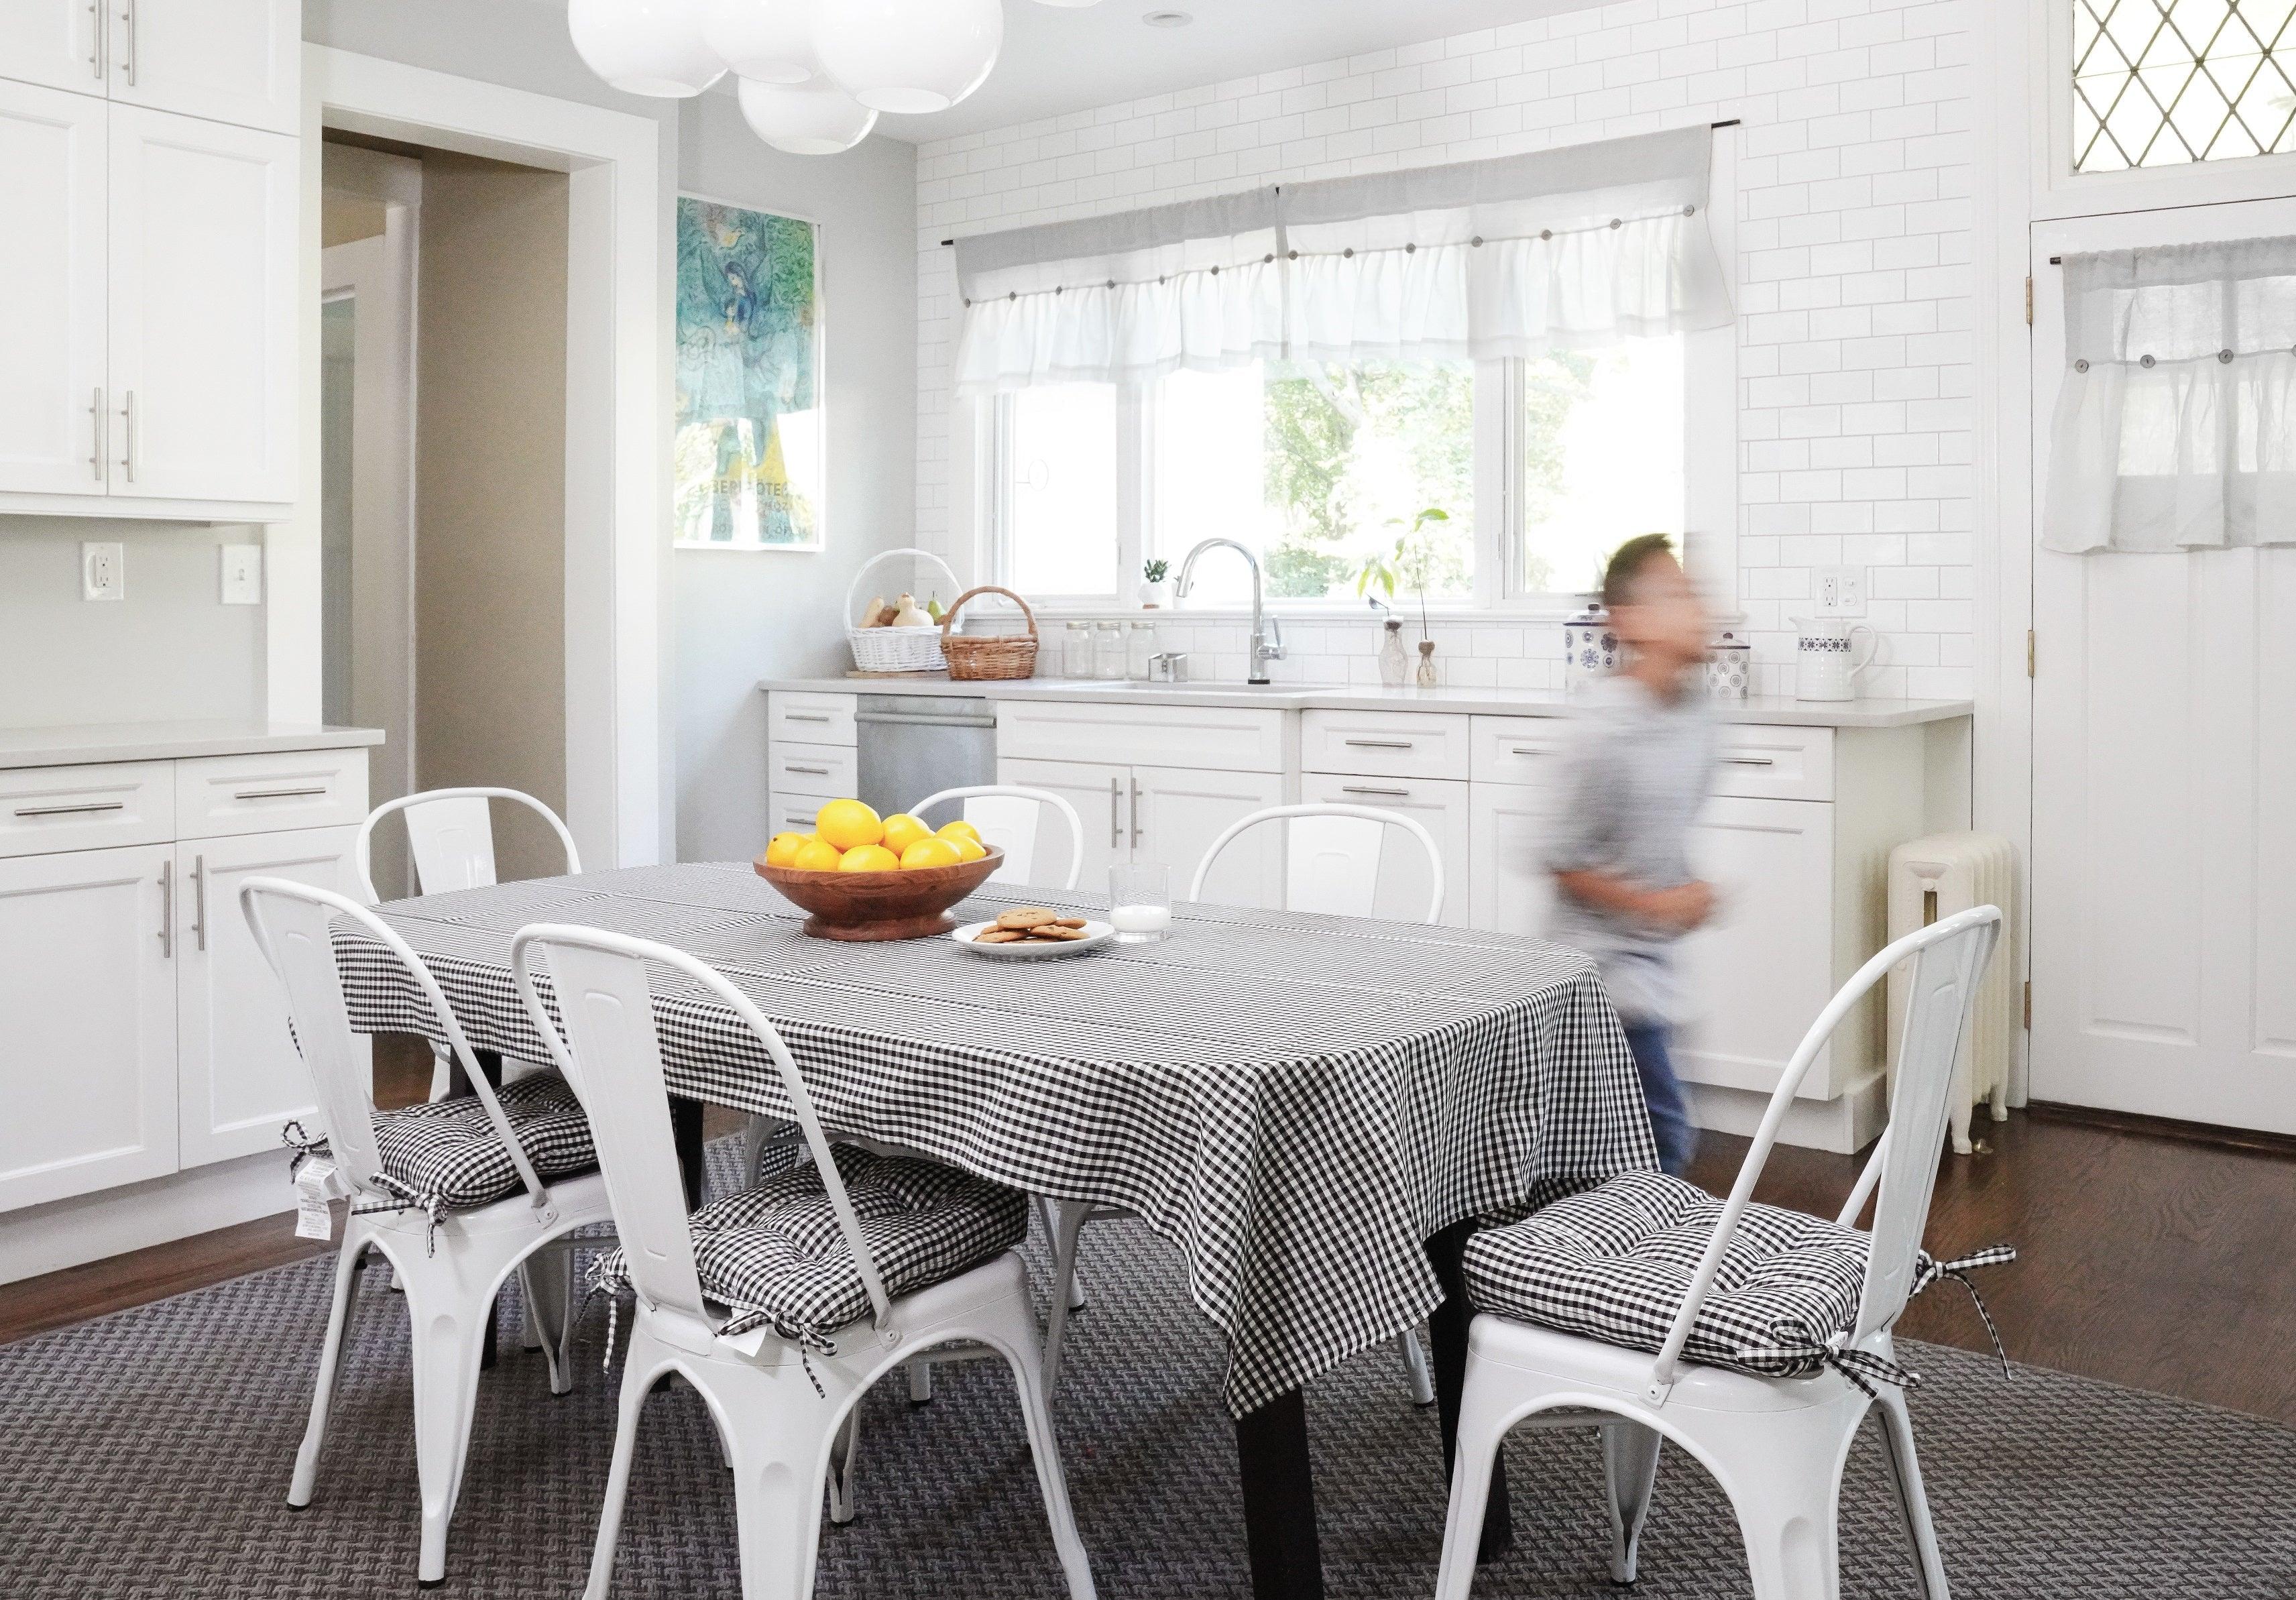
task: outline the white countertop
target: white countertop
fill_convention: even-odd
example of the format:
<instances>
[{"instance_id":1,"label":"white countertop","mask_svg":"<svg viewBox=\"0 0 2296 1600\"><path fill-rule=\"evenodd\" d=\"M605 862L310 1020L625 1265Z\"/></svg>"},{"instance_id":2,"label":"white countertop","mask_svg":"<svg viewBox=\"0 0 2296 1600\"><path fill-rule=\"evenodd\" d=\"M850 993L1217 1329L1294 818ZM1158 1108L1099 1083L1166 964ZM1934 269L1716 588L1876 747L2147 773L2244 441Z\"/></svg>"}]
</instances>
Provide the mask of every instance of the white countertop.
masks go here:
<instances>
[{"instance_id":1,"label":"white countertop","mask_svg":"<svg viewBox=\"0 0 2296 1600\"><path fill-rule=\"evenodd\" d=\"M764 691L973 696L995 700L1096 701L1111 704L1188 705L1305 710L1384 710L1558 717L1575 715L1581 703L1553 690L1458 687L1387 689L1374 686L1277 684L1256 687L1233 683L1150 684L1049 678L956 683L938 675L912 677L771 678L759 684ZM1803 702L1786 697L1755 697L1740 702L1711 702L1718 719L1726 723L1844 728L1890 728L1969 717L1974 709L1969 701L1870 698L1841 702Z\"/></svg>"},{"instance_id":2,"label":"white countertop","mask_svg":"<svg viewBox=\"0 0 2296 1600\"><path fill-rule=\"evenodd\" d=\"M67 725L44 727L0 728L0 769L373 746L384 742L382 729L274 723L253 719L201 720Z\"/></svg>"}]
</instances>

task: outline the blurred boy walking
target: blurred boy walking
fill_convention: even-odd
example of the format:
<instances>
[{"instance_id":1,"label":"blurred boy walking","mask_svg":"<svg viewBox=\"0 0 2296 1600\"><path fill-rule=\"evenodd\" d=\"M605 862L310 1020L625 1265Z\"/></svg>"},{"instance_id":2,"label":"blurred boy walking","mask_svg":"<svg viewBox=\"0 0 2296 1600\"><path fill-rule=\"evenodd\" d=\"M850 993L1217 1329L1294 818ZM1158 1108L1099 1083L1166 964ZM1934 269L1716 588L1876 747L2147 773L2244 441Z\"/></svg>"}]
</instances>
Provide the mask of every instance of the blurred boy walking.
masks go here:
<instances>
[{"instance_id":1,"label":"blurred boy walking","mask_svg":"<svg viewBox=\"0 0 2296 1600\"><path fill-rule=\"evenodd\" d=\"M1592 956L1623 1022L1644 1089L1663 1169L1679 1176L1695 1153L1696 1135L1670 1055L1681 1002L1673 946L1712 915L1715 895L1689 868L1686 844L1689 827L1708 795L1715 764L1714 727L1693 674L1702 669L1710 623L1704 608L1662 533L1629 539L1613 554L1602 592L1611 626L1629 652L1618 673L1593 689L1566 760L1560 811L1545 857L1560 890L1552 937Z\"/></svg>"}]
</instances>

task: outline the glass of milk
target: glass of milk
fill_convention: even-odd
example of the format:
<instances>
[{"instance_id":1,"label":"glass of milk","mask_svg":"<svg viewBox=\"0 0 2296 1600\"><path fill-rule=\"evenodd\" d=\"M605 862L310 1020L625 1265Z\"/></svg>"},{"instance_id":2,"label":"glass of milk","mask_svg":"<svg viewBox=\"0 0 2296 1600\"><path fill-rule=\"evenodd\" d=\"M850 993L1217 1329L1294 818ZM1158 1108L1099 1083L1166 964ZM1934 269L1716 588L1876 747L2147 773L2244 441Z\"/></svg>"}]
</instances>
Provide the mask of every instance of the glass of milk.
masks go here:
<instances>
[{"instance_id":1,"label":"glass of milk","mask_svg":"<svg viewBox=\"0 0 2296 1600\"><path fill-rule=\"evenodd\" d=\"M1160 940L1168 935L1172 921L1169 870L1162 864L1121 864L1111 867L1111 910L1108 916L1119 943L1138 943Z\"/></svg>"}]
</instances>

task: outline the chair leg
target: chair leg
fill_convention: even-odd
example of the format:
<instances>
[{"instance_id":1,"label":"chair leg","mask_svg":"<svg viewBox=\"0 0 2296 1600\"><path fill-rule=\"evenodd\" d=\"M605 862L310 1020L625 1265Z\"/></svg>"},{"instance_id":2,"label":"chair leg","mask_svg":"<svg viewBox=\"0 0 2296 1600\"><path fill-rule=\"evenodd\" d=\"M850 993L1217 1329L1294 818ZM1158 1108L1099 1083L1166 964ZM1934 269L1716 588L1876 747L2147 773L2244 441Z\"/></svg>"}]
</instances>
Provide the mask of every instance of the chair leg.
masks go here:
<instances>
[{"instance_id":1,"label":"chair leg","mask_svg":"<svg viewBox=\"0 0 2296 1600\"><path fill-rule=\"evenodd\" d=\"M989 1342L998 1347L1013 1375L1053 1539L1067 1580L1070 1600L1095 1600L1096 1591L1086 1552L1075 1522L1050 1408L1050 1387L1037 1352L1033 1311L1022 1301L1010 1303L1001 1325L986 1330ZM1056 1293L1054 1306L1063 1303Z\"/></svg>"},{"instance_id":2,"label":"chair leg","mask_svg":"<svg viewBox=\"0 0 2296 1600\"><path fill-rule=\"evenodd\" d=\"M1471 1358L1463 1398L1436 1600L1467 1600L1475 1571L1495 1465L1505 1430L1497 1424L1501 1398L1488 1384L1478 1384L1478 1371Z\"/></svg>"},{"instance_id":3,"label":"chair leg","mask_svg":"<svg viewBox=\"0 0 2296 1600\"><path fill-rule=\"evenodd\" d=\"M1948 1600L1948 1587L1920 1471L1909 1415L1902 1391L1884 1385L1875 1410L1881 1420L1886 1466L1896 1493L1925 1600Z\"/></svg>"},{"instance_id":4,"label":"chair leg","mask_svg":"<svg viewBox=\"0 0 2296 1600\"><path fill-rule=\"evenodd\" d=\"M1054 1204L1054 1282L1052 1287L1051 1309L1044 1341L1043 1384L1048 1399L1056 1392L1074 1280L1079 1235L1092 1209L1083 1202L1069 1202Z\"/></svg>"},{"instance_id":5,"label":"chair leg","mask_svg":"<svg viewBox=\"0 0 2296 1600\"><path fill-rule=\"evenodd\" d=\"M1620 1422L1600 1428L1613 1530L1612 1580L1620 1585L1636 1581L1639 1537L1651 1505L1662 1438L1656 1431L1633 1423Z\"/></svg>"},{"instance_id":6,"label":"chair leg","mask_svg":"<svg viewBox=\"0 0 2296 1600\"><path fill-rule=\"evenodd\" d=\"M820 1471L826 1435L836 1427L833 1407L792 1374L714 1374L709 1381L726 1413L734 1466L742 1600L808 1600L816 1571L824 1488Z\"/></svg>"},{"instance_id":7,"label":"chair leg","mask_svg":"<svg viewBox=\"0 0 2296 1600\"><path fill-rule=\"evenodd\" d=\"M633 1349L626 1366L618 1409L617 1430L585 1600L608 1600L621 1520L640 1421L645 1401L661 1369ZM632 1333L633 1347L638 1343L639 1334Z\"/></svg>"},{"instance_id":8,"label":"chair leg","mask_svg":"<svg viewBox=\"0 0 2296 1600\"><path fill-rule=\"evenodd\" d=\"M1743 1454L1744 1469L1724 1483L1737 1514L1746 1548L1754 1600L1839 1600L1837 1486L1814 1456L1793 1461L1768 1452Z\"/></svg>"},{"instance_id":9,"label":"chair leg","mask_svg":"<svg viewBox=\"0 0 2296 1600\"><path fill-rule=\"evenodd\" d=\"M850 1524L857 1514L853 1486L857 1459L861 1407L857 1399L832 1447L829 1484L829 1514L832 1523L840 1527Z\"/></svg>"},{"instance_id":10,"label":"chair leg","mask_svg":"<svg viewBox=\"0 0 2296 1600\"><path fill-rule=\"evenodd\" d=\"M444 1581L447 1534L457 1497L474 1413L481 1352L491 1326L492 1295L468 1292L464 1276L477 1276L482 1264L475 1260L451 1261L443 1252L435 1261L426 1259L406 1275L422 1522L419 1581L427 1587Z\"/></svg>"},{"instance_id":11,"label":"chair leg","mask_svg":"<svg viewBox=\"0 0 2296 1600\"><path fill-rule=\"evenodd\" d=\"M571 1251L554 1243L541 1249L521 1264L520 1272L525 1304L525 1325L529 1332L529 1349L540 1348L548 1362L550 1391L555 1397L570 1393L574 1384L568 1349L571 1321Z\"/></svg>"},{"instance_id":12,"label":"chair leg","mask_svg":"<svg viewBox=\"0 0 2296 1600\"><path fill-rule=\"evenodd\" d=\"M308 1506L314 1492L316 1468L329 1415L336 1376L365 1252L365 1241L347 1232L337 1262L328 1325L324 1340L307 1430L299 1450L287 1501L291 1507L299 1509Z\"/></svg>"},{"instance_id":13,"label":"chair leg","mask_svg":"<svg viewBox=\"0 0 2296 1600\"><path fill-rule=\"evenodd\" d=\"M1042 1195L1034 1196L1035 1206L1048 1245L1053 1243L1056 1237L1055 1209L1053 1202ZM1080 1275L1071 1269L1066 1299L1068 1309L1072 1311L1083 1309L1086 1303L1085 1292Z\"/></svg>"},{"instance_id":14,"label":"chair leg","mask_svg":"<svg viewBox=\"0 0 2296 1600\"><path fill-rule=\"evenodd\" d=\"M934 1397L932 1362L928 1359L921 1358L909 1362L906 1367L911 1405L920 1406L931 1403Z\"/></svg>"},{"instance_id":15,"label":"chair leg","mask_svg":"<svg viewBox=\"0 0 2296 1600\"><path fill-rule=\"evenodd\" d=\"M1409 1328L1398 1335L1396 1343L1406 1366L1413 1402L1422 1407L1434 1404L1437 1398L1426 1356L1419 1339L1417 1328Z\"/></svg>"},{"instance_id":16,"label":"chair leg","mask_svg":"<svg viewBox=\"0 0 2296 1600\"><path fill-rule=\"evenodd\" d=\"M529 1271L530 1262L521 1264L517 1273L521 1301L521 1345L523 1350L532 1352L545 1348L545 1342L537 1315L535 1286Z\"/></svg>"}]
</instances>

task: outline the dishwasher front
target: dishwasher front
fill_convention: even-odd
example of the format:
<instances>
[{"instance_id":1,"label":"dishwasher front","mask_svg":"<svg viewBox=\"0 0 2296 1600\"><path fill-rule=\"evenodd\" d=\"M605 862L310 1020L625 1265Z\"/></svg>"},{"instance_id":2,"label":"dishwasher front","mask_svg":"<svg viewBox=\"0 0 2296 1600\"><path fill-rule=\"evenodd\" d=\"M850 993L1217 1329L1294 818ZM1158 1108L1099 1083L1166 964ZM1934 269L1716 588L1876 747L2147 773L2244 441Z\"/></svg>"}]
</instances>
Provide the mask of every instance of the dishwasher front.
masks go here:
<instances>
[{"instance_id":1,"label":"dishwasher front","mask_svg":"<svg viewBox=\"0 0 2296 1600\"><path fill-rule=\"evenodd\" d=\"M996 718L992 702L979 697L860 693L856 712L858 797L883 816L903 810L937 790L995 783L996 775Z\"/></svg>"}]
</instances>

